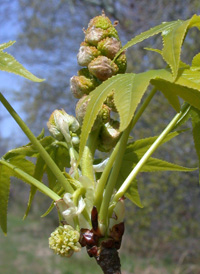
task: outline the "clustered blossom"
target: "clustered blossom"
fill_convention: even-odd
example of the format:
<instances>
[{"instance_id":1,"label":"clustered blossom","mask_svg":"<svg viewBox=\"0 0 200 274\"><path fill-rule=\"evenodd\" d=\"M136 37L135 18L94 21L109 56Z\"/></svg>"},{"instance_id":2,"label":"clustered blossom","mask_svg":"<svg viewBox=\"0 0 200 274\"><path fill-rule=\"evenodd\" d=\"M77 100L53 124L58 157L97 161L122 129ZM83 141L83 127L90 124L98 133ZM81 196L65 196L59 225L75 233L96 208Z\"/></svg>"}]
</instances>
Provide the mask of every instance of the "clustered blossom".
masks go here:
<instances>
[{"instance_id":1,"label":"clustered blossom","mask_svg":"<svg viewBox=\"0 0 200 274\"><path fill-rule=\"evenodd\" d=\"M55 231L51 233L51 235L49 239L49 246L55 253L64 257L69 257L75 252L77 252L81 250L81 246L79 242L80 235L78 231L74 230L70 225L65 225L63 226L59 226Z\"/></svg>"},{"instance_id":2,"label":"clustered blossom","mask_svg":"<svg viewBox=\"0 0 200 274\"><path fill-rule=\"evenodd\" d=\"M126 59L125 52L123 52L115 59L116 55L122 47L116 28L115 29L116 24L113 25L108 17L104 14L97 16L90 20L88 27L84 32L85 34L85 40L81 43L79 51L77 56L78 64L84 68L80 69L77 76L73 76L70 80L70 88L75 98L79 99L79 100L76 106L76 117L82 127L83 121L88 104L90 100L89 93L104 81L116 74L125 73L126 67ZM92 130L99 128L100 132L98 150L106 152L110 151L116 144L120 136L119 127L119 123L113 120L110 116L111 111L118 112L114 104L113 95L112 90L108 97L102 106L102 109L99 113L93 125Z\"/></svg>"}]
</instances>

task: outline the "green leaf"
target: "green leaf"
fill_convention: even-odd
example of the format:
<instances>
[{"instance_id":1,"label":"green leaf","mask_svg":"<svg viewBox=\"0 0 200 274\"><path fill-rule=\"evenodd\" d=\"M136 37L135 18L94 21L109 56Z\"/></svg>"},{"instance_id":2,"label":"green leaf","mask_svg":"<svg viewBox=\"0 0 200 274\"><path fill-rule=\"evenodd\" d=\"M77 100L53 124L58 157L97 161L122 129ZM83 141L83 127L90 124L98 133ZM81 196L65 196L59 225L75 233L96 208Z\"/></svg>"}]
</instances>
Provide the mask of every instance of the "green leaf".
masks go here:
<instances>
[{"instance_id":1,"label":"green leaf","mask_svg":"<svg viewBox=\"0 0 200 274\"><path fill-rule=\"evenodd\" d=\"M116 188L118 189L122 184L127 177L135 166L143 156L144 154L154 142L157 138L157 136L153 137L151 137L139 140L136 141L128 145L125 152L117 181L117 185ZM141 172L147 172L168 171L186 171L184 172L196 170L193 168L188 168L184 167L162 160L154 158L151 157L143 166L141 170ZM179 134L181 132L172 132L163 140L162 144L167 142Z\"/></svg>"},{"instance_id":2,"label":"green leaf","mask_svg":"<svg viewBox=\"0 0 200 274\"><path fill-rule=\"evenodd\" d=\"M132 88L132 81L135 76L135 74L119 74L116 76L114 76L105 81L93 91L90 94L91 99L87 107L87 110L85 115L81 134L79 152L79 157L81 158L88 136L91 130L95 120L104 102L111 91L117 92L116 91L123 93L123 91L128 90L130 91Z\"/></svg>"},{"instance_id":3,"label":"green leaf","mask_svg":"<svg viewBox=\"0 0 200 274\"><path fill-rule=\"evenodd\" d=\"M1 44L0 45L0 49L1 51L13 45L16 41L9 41L9 42Z\"/></svg>"},{"instance_id":4,"label":"green leaf","mask_svg":"<svg viewBox=\"0 0 200 274\"><path fill-rule=\"evenodd\" d=\"M14 176L21 179L21 177L16 174L13 170L4 165L0 164L0 225L2 229L5 234L7 233L7 209L9 196L10 188L10 176ZM10 163L20 168L21 168L29 174L32 174L33 172L34 167L33 163L25 159L21 156L17 156L10 159Z\"/></svg>"},{"instance_id":5,"label":"green leaf","mask_svg":"<svg viewBox=\"0 0 200 274\"><path fill-rule=\"evenodd\" d=\"M192 109L190 112L191 117L192 119L193 135L194 142L196 151L199 161L199 170L200 168L200 110L193 108ZM200 183L200 179L199 177L199 181Z\"/></svg>"},{"instance_id":6,"label":"green leaf","mask_svg":"<svg viewBox=\"0 0 200 274\"><path fill-rule=\"evenodd\" d=\"M141 202L140 196L138 191L138 187L137 180L134 180L129 187L125 194L125 197L128 198L128 199L139 207L142 208L144 207Z\"/></svg>"},{"instance_id":7,"label":"green leaf","mask_svg":"<svg viewBox=\"0 0 200 274\"><path fill-rule=\"evenodd\" d=\"M33 177L40 181L42 181L43 176L45 169L45 163L41 156L38 156L35 167ZM24 220L27 217L31 207L34 197L36 193L37 189L35 186L31 185L31 187L29 197L27 208L23 218Z\"/></svg>"},{"instance_id":8,"label":"green leaf","mask_svg":"<svg viewBox=\"0 0 200 274\"><path fill-rule=\"evenodd\" d=\"M183 86L185 83L184 79L180 79L178 80L180 84L182 82L183 85L177 84L177 81L176 83L172 83L162 80L158 80L160 79L156 80L152 80L152 82L151 83L156 86L156 88L164 93L165 96L166 92L171 96L170 93L171 93L173 97L176 95L180 97L185 101L197 108L200 109L200 91L196 89L192 88L189 88L185 86ZM174 108L175 106L171 100L169 100L171 103ZM192 83L191 86L193 85ZM196 86L197 88L197 83Z\"/></svg>"},{"instance_id":9,"label":"green leaf","mask_svg":"<svg viewBox=\"0 0 200 274\"><path fill-rule=\"evenodd\" d=\"M55 205L54 200L49 207L43 215L41 215L42 218L47 216L53 209Z\"/></svg>"},{"instance_id":10,"label":"green leaf","mask_svg":"<svg viewBox=\"0 0 200 274\"><path fill-rule=\"evenodd\" d=\"M159 137L157 136L152 136L154 137L150 137L138 140L129 144L128 145L126 149L126 155L133 152L134 150L137 154L142 155L150 148L150 147L156 140ZM163 144L169 141L173 138L177 136L184 131L175 131L170 133L166 136L161 144Z\"/></svg>"},{"instance_id":11,"label":"green leaf","mask_svg":"<svg viewBox=\"0 0 200 274\"><path fill-rule=\"evenodd\" d=\"M37 150L32 144L33 143L28 143L27 145L16 148L9 151L2 157L7 160L12 157L18 155L22 155L30 157L36 157L38 155L38 151ZM48 136L41 139L40 138L40 142L45 149L51 145L51 144L55 142L56 143L54 138L50 136Z\"/></svg>"},{"instance_id":12,"label":"green leaf","mask_svg":"<svg viewBox=\"0 0 200 274\"><path fill-rule=\"evenodd\" d=\"M148 30L136 36L123 46L121 50L117 53L114 60L124 51L130 47L151 37L165 31L168 31L178 24L177 21L174 21L170 22L163 22L163 23Z\"/></svg>"},{"instance_id":13,"label":"green leaf","mask_svg":"<svg viewBox=\"0 0 200 274\"><path fill-rule=\"evenodd\" d=\"M14 73L18 75L22 76L32 81L37 82L41 82L45 80L43 79L39 79L39 78L35 76L21 65L13 56L5 52L1 51L0 52L0 70L9 72Z\"/></svg>"},{"instance_id":14,"label":"green leaf","mask_svg":"<svg viewBox=\"0 0 200 274\"><path fill-rule=\"evenodd\" d=\"M180 20L176 21L177 23L171 28L162 32L163 40L163 46L162 55L164 59L170 67L171 68L174 79L176 79L178 72L180 60L181 50L182 45L186 34L189 28L194 27L198 27L199 29L200 23L200 16L194 15L191 19L184 21Z\"/></svg>"},{"instance_id":15,"label":"green leaf","mask_svg":"<svg viewBox=\"0 0 200 274\"><path fill-rule=\"evenodd\" d=\"M7 234L7 210L9 197L10 187L10 177L12 174L13 173L9 171L11 170L5 166L0 164L0 225L5 235Z\"/></svg>"},{"instance_id":16,"label":"green leaf","mask_svg":"<svg viewBox=\"0 0 200 274\"><path fill-rule=\"evenodd\" d=\"M192 63L191 70L200 70L200 53L199 53L193 57Z\"/></svg>"},{"instance_id":17,"label":"green leaf","mask_svg":"<svg viewBox=\"0 0 200 274\"><path fill-rule=\"evenodd\" d=\"M162 32L164 47L163 45L162 55L164 59L170 67L175 80L175 78L176 78L179 66L181 49L182 45L188 26L189 26L190 20L185 21L177 20L177 25L173 27L170 31L166 31Z\"/></svg>"},{"instance_id":18,"label":"green leaf","mask_svg":"<svg viewBox=\"0 0 200 274\"><path fill-rule=\"evenodd\" d=\"M132 119L136 109L142 98L149 84L151 79L161 78L169 81L173 81L171 74L168 70L162 69L160 70L151 70L143 73L137 74L120 74L111 78L104 82L93 91L89 95L91 99L87 107L87 110L84 118L81 135L80 142L79 154L79 158L81 158L86 142L95 120L100 110L103 103L106 99L112 90L113 91L115 105L119 113L120 119L120 131L123 131L129 124Z\"/></svg>"},{"instance_id":19,"label":"green leaf","mask_svg":"<svg viewBox=\"0 0 200 274\"><path fill-rule=\"evenodd\" d=\"M191 168L183 167L179 165L167 162L167 161L162 160L154 158L151 157L141 169L141 172L149 172L166 171L175 171L186 172L190 172L196 170L196 168Z\"/></svg>"}]
</instances>

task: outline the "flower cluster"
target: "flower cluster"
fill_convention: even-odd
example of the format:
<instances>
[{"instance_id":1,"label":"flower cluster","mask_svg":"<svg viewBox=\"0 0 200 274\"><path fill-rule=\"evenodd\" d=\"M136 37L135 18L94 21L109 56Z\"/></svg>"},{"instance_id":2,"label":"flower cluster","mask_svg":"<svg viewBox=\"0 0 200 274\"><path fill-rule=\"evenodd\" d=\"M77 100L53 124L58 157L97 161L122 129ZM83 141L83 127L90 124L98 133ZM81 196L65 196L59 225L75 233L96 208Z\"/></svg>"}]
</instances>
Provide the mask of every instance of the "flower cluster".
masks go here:
<instances>
[{"instance_id":1,"label":"flower cluster","mask_svg":"<svg viewBox=\"0 0 200 274\"><path fill-rule=\"evenodd\" d=\"M66 225L62 226L59 226L55 231L51 233L51 235L49 239L49 246L55 253L64 257L69 257L75 252L76 252L80 251L81 247L80 243L79 242L80 235L78 231L74 230L70 225Z\"/></svg>"},{"instance_id":2,"label":"flower cluster","mask_svg":"<svg viewBox=\"0 0 200 274\"><path fill-rule=\"evenodd\" d=\"M81 43L78 55L77 56L78 64L84 68L80 69L77 76L73 76L70 81L71 90L75 98L80 99L76 106L76 116L81 126L82 125L86 110L90 100L89 93L104 81L116 74L125 72L126 68L126 59L125 52L122 52L115 60L114 58L122 46L115 26L116 24L112 25L110 19L103 14L90 20L88 27L85 31L85 40ZM118 129L120 124L109 117L111 111L117 112L113 99L113 93L112 91L102 106L102 108L96 119L92 131L100 127L99 143L98 150L108 152L115 146L120 136Z\"/></svg>"}]
</instances>

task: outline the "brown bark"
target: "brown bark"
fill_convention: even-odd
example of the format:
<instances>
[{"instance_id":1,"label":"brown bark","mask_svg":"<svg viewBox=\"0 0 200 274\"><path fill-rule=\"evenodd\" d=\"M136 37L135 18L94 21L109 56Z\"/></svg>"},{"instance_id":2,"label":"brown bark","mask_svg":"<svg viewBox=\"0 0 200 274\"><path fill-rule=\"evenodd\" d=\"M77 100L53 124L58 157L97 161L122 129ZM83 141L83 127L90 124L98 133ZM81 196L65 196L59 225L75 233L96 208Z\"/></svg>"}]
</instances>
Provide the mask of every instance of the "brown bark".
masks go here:
<instances>
[{"instance_id":1,"label":"brown bark","mask_svg":"<svg viewBox=\"0 0 200 274\"><path fill-rule=\"evenodd\" d=\"M102 248L100 253L99 256L95 257L95 258L97 262L101 268L104 274L121 274L121 267L120 260L118 252L116 248Z\"/></svg>"}]
</instances>

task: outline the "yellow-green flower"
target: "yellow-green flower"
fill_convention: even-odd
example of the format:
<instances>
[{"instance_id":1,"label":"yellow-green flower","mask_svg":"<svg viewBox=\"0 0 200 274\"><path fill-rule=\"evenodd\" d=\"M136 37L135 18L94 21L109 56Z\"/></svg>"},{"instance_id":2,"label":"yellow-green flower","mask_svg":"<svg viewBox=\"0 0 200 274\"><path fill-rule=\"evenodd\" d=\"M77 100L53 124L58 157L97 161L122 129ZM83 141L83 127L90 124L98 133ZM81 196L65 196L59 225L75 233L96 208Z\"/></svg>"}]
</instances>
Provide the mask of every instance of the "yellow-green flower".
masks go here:
<instances>
[{"instance_id":1,"label":"yellow-green flower","mask_svg":"<svg viewBox=\"0 0 200 274\"><path fill-rule=\"evenodd\" d=\"M49 239L49 247L57 254L64 257L70 257L75 252L77 252L81 250L81 246L79 242L80 235L78 231L74 230L74 228L69 225L65 225L63 226L59 226L55 231L51 233L51 235Z\"/></svg>"}]
</instances>

